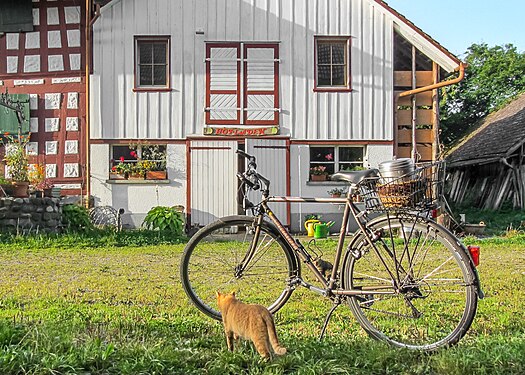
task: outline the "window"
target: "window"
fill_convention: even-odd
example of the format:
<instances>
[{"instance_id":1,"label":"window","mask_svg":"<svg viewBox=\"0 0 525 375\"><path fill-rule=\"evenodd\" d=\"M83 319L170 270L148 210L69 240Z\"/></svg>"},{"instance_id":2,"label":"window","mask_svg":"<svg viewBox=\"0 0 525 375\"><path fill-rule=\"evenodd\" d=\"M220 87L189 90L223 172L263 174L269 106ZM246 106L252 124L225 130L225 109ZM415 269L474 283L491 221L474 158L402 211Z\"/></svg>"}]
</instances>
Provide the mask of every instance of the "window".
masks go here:
<instances>
[{"instance_id":1,"label":"window","mask_svg":"<svg viewBox=\"0 0 525 375\"><path fill-rule=\"evenodd\" d=\"M338 171L346 170L347 171L364 169L365 148L362 146L312 146L310 149L310 171L312 172L316 170L328 175L332 174Z\"/></svg>"},{"instance_id":2,"label":"window","mask_svg":"<svg viewBox=\"0 0 525 375\"><path fill-rule=\"evenodd\" d=\"M169 37L135 37L135 88L140 89L147 89L151 90L166 89L170 88L169 77L170 72L169 65L169 53L170 41Z\"/></svg>"},{"instance_id":3,"label":"window","mask_svg":"<svg viewBox=\"0 0 525 375\"><path fill-rule=\"evenodd\" d=\"M134 174L138 174L142 176L147 172L154 171L166 171L166 145L142 145L112 145L112 157L110 161L110 168L111 172L117 173L128 176Z\"/></svg>"},{"instance_id":4,"label":"window","mask_svg":"<svg viewBox=\"0 0 525 375\"><path fill-rule=\"evenodd\" d=\"M206 125L277 125L279 121L279 45L272 43L250 43L228 42L222 43L215 42L206 44Z\"/></svg>"},{"instance_id":5,"label":"window","mask_svg":"<svg viewBox=\"0 0 525 375\"><path fill-rule=\"evenodd\" d=\"M319 91L341 90L346 91L350 90L349 48L350 44L350 37L315 37L315 89Z\"/></svg>"}]
</instances>

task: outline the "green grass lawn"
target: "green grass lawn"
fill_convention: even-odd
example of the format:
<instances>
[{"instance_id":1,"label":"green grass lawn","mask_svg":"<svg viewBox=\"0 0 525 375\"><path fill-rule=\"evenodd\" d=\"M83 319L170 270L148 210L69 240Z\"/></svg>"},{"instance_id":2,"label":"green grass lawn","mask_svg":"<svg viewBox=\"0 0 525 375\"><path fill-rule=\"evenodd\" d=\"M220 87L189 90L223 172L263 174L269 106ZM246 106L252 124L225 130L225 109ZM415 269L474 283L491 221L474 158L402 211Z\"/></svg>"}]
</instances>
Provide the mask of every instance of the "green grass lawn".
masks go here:
<instances>
[{"instance_id":1,"label":"green grass lawn","mask_svg":"<svg viewBox=\"0 0 525 375\"><path fill-rule=\"evenodd\" d=\"M470 331L457 346L430 354L394 349L368 338L353 318L349 309L342 305L334 314L323 342L317 340L325 315L332 305L320 297L299 288L289 302L276 316L278 334L289 354L265 363L249 343L241 343L232 354L227 351L220 323L211 320L200 313L188 302L179 281L179 263L184 244L175 244L114 246L114 242L20 240L0 243L0 374L286 374L525 374L525 237L514 237L477 241L481 246L481 264L478 269L487 298L479 302L478 312Z\"/></svg>"}]
</instances>

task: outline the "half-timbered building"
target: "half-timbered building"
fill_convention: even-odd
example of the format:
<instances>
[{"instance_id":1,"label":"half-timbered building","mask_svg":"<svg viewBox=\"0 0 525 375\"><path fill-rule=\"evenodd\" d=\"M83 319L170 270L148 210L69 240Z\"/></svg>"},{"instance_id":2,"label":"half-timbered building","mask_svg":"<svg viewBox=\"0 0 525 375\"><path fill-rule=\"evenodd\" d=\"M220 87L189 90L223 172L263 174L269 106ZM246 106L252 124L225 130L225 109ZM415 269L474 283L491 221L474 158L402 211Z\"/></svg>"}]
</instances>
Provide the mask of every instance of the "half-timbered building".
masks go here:
<instances>
[{"instance_id":1,"label":"half-timbered building","mask_svg":"<svg viewBox=\"0 0 525 375\"><path fill-rule=\"evenodd\" d=\"M8 93L14 102L22 104L27 115L20 124L11 109L0 107L0 130L2 134L31 134L30 141L27 145L27 151L31 156L31 165L40 164L45 167L45 176L57 187L61 187L62 195L79 195L85 192L86 174L86 126L85 31L86 7L84 3L78 0L19 0L0 2L0 90L3 94ZM4 169L4 173L9 177L9 171Z\"/></svg>"}]
</instances>

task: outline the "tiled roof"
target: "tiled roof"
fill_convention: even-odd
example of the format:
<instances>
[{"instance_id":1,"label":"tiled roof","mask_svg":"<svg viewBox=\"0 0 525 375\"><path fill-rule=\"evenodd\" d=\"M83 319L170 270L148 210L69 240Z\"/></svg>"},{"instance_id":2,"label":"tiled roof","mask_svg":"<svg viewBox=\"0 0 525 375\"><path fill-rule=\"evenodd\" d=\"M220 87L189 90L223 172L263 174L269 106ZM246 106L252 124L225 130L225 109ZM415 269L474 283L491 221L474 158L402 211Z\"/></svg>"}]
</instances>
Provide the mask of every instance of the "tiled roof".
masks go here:
<instances>
[{"instance_id":1,"label":"tiled roof","mask_svg":"<svg viewBox=\"0 0 525 375\"><path fill-rule=\"evenodd\" d=\"M482 164L498 160L511 154L521 145L525 142L525 92L516 99L503 108L482 120L480 126L466 139L449 153L446 158L447 162L450 167L473 164Z\"/></svg>"}]
</instances>

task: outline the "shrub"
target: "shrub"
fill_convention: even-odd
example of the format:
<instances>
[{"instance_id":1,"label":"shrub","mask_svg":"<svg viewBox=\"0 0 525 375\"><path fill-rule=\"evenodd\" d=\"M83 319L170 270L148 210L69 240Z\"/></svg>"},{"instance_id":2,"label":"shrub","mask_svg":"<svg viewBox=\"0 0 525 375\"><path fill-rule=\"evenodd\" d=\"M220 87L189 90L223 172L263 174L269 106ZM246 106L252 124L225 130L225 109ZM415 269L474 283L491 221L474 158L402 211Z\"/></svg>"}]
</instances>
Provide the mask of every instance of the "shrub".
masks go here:
<instances>
[{"instance_id":1,"label":"shrub","mask_svg":"<svg viewBox=\"0 0 525 375\"><path fill-rule=\"evenodd\" d=\"M157 230L161 232L169 232L175 235L179 236L183 234L184 219L183 214L174 207L157 206L151 209L147 214L142 224L146 228L150 230Z\"/></svg>"},{"instance_id":2,"label":"shrub","mask_svg":"<svg viewBox=\"0 0 525 375\"><path fill-rule=\"evenodd\" d=\"M63 212L62 220L67 229L71 231L78 232L90 230L95 229L90 219L89 215L89 211L84 207L79 205L73 204L63 205L62 213Z\"/></svg>"}]
</instances>

